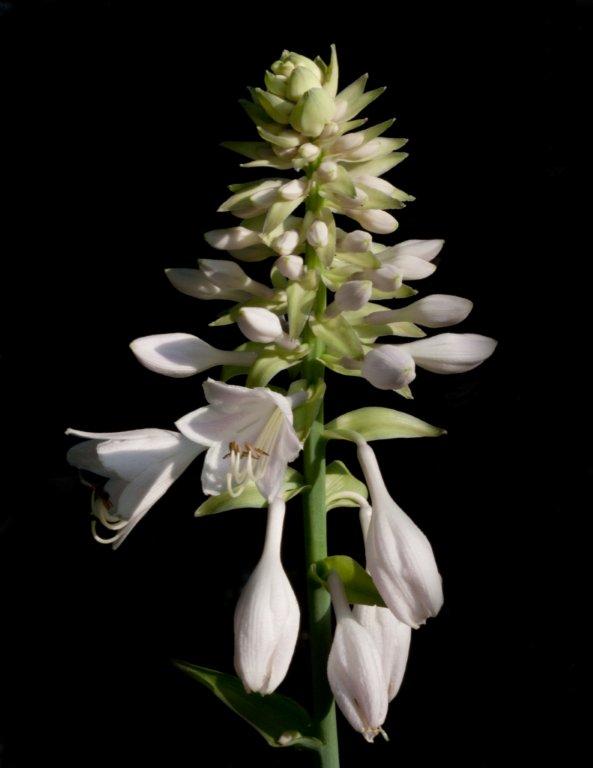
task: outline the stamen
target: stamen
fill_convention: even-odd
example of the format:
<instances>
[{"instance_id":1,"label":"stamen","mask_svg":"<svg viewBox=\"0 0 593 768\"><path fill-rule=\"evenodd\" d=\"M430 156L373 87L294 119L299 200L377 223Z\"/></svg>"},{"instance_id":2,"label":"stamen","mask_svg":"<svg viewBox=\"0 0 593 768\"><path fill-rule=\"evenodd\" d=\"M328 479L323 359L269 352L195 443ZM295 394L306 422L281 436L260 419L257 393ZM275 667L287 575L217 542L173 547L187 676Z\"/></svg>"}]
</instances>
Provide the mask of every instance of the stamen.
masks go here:
<instances>
[{"instance_id":1,"label":"stamen","mask_svg":"<svg viewBox=\"0 0 593 768\"><path fill-rule=\"evenodd\" d=\"M91 530L93 538L100 544L111 544L115 542L121 538L123 531L118 533L110 538L103 538L98 535L96 529L96 521L92 519L91 524Z\"/></svg>"}]
</instances>

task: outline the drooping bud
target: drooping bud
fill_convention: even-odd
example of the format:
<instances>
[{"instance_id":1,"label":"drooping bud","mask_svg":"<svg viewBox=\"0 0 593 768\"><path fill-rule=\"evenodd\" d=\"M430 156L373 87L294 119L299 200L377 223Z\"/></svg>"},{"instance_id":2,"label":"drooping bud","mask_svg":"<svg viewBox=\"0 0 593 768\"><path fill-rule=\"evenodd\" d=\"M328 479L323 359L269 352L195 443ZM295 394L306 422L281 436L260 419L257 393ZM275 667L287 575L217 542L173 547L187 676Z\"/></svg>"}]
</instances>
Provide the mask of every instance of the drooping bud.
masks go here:
<instances>
[{"instance_id":1,"label":"drooping bud","mask_svg":"<svg viewBox=\"0 0 593 768\"><path fill-rule=\"evenodd\" d=\"M370 634L354 617L349 607L343 586L335 571L329 575L328 584L330 588L337 623L327 666L328 680L338 706L353 728L364 736L365 740L372 743L377 734L384 734L382 727L387 713L387 689L385 684L379 652Z\"/></svg>"},{"instance_id":2,"label":"drooping bud","mask_svg":"<svg viewBox=\"0 0 593 768\"><path fill-rule=\"evenodd\" d=\"M298 635L300 612L296 597L281 563L280 552L285 505L281 498L277 498L270 504L264 549L260 560L241 593L234 615L235 649L234 659L235 669L247 692L256 692L264 695L272 693L285 677L293 655Z\"/></svg>"},{"instance_id":3,"label":"drooping bud","mask_svg":"<svg viewBox=\"0 0 593 768\"><path fill-rule=\"evenodd\" d=\"M462 373L474 369L492 355L497 345L497 340L477 334L467 334L443 333L432 337L401 345L414 359L417 365L434 373L445 374Z\"/></svg>"}]
</instances>

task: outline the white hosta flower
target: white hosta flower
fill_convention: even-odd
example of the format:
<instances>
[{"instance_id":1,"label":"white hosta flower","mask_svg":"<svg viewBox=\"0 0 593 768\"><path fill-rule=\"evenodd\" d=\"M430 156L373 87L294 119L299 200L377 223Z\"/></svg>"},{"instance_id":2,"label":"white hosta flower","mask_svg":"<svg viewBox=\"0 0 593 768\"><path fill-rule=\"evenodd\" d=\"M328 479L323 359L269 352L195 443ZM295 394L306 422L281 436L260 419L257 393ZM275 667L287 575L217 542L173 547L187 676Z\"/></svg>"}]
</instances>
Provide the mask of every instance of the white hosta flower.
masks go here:
<instances>
[{"instance_id":1,"label":"white hosta flower","mask_svg":"<svg viewBox=\"0 0 593 768\"><path fill-rule=\"evenodd\" d=\"M207 495L216 495L227 490L233 495L239 495L248 481L253 480L264 497L269 500L277 495L282 485L287 465L298 456L301 446L293 426L292 408L303 393L287 397L263 387L250 388L226 384L209 379L202 385L208 405L184 416L175 424L181 433L191 440L208 447L202 474L203 492Z\"/></svg>"},{"instance_id":2,"label":"white hosta flower","mask_svg":"<svg viewBox=\"0 0 593 768\"><path fill-rule=\"evenodd\" d=\"M336 316L343 312L350 311L356 311L364 307L371 298L373 285L371 281L365 280L351 280L342 284L337 290L335 294L334 301L327 307L326 316L331 318Z\"/></svg>"},{"instance_id":3,"label":"white hosta flower","mask_svg":"<svg viewBox=\"0 0 593 768\"><path fill-rule=\"evenodd\" d=\"M273 343L288 349L293 349L300 345L298 341L290 338L284 331L280 318L272 312L264 308L258 307L244 307L240 309L237 318L237 324L242 333L250 340L255 342L264 344Z\"/></svg>"},{"instance_id":4,"label":"white hosta flower","mask_svg":"<svg viewBox=\"0 0 593 768\"><path fill-rule=\"evenodd\" d=\"M186 295L204 300L228 300L237 302L241 302L250 298L252 294L246 290L224 289L210 281L201 270L186 268L170 268L165 270L167 277L173 286L182 293Z\"/></svg>"},{"instance_id":5,"label":"white hosta flower","mask_svg":"<svg viewBox=\"0 0 593 768\"><path fill-rule=\"evenodd\" d=\"M445 327L460 323L467 317L473 308L473 304L470 300L460 297L449 295L436 294L425 297L399 309L375 312L365 316L365 322L373 324L386 324L394 322L409 322L431 328Z\"/></svg>"},{"instance_id":6,"label":"white hosta flower","mask_svg":"<svg viewBox=\"0 0 593 768\"><path fill-rule=\"evenodd\" d=\"M387 713L388 702L387 693L379 651L370 633L356 620L351 611L341 581L335 573L331 573L328 580L334 609L336 616L336 628L328 660L327 669L328 680L338 707L354 729L363 735L368 742L372 742L379 733L384 734L382 727Z\"/></svg>"},{"instance_id":7,"label":"white hosta flower","mask_svg":"<svg viewBox=\"0 0 593 768\"><path fill-rule=\"evenodd\" d=\"M385 485L374 452L366 442L361 441L358 446L358 457L369 491L373 511L366 541L366 564L378 590L387 606L399 620L415 628L425 623L426 619L437 614L443 603L442 583L431 546L427 538L391 497Z\"/></svg>"},{"instance_id":8,"label":"white hosta flower","mask_svg":"<svg viewBox=\"0 0 593 768\"><path fill-rule=\"evenodd\" d=\"M66 434L89 438L71 448L67 455L68 462L77 468L108 478L104 487L93 494L93 515L111 534L107 539L97 535L95 519L92 524L93 536L98 542L118 547L137 524L197 456L206 449L176 432L159 429L142 429L110 433L99 433L68 429Z\"/></svg>"},{"instance_id":9,"label":"white hosta flower","mask_svg":"<svg viewBox=\"0 0 593 768\"><path fill-rule=\"evenodd\" d=\"M366 252L370 250L372 242L372 238L371 234L363 230L355 230L348 233L343 233L343 236L338 239L336 251L347 253Z\"/></svg>"},{"instance_id":10,"label":"white hosta flower","mask_svg":"<svg viewBox=\"0 0 593 768\"><path fill-rule=\"evenodd\" d=\"M210 345L198 337L184 333L168 333L141 337L131 342L130 348L140 363L150 370L168 376L180 378L191 376L220 365L229 365L250 366L255 360L257 355L253 352L220 350Z\"/></svg>"},{"instance_id":11,"label":"white hosta flower","mask_svg":"<svg viewBox=\"0 0 593 768\"><path fill-rule=\"evenodd\" d=\"M362 364L361 372L362 376L378 389L387 390L399 390L409 385L416 378L415 363L411 354L405 349L405 345L379 345L367 353Z\"/></svg>"},{"instance_id":12,"label":"white hosta flower","mask_svg":"<svg viewBox=\"0 0 593 768\"><path fill-rule=\"evenodd\" d=\"M463 373L474 369L492 355L497 345L497 340L477 334L468 334L445 333L428 338L401 345L414 359L416 365L434 373L445 374Z\"/></svg>"},{"instance_id":13,"label":"white hosta flower","mask_svg":"<svg viewBox=\"0 0 593 768\"><path fill-rule=\"evenodd\" d=\"M344 211L348 216L356 221L370 232L378 234L388 234L395 231L398 226L397 220L390 214L386 211L375 209L356 210L354 209L345 209Z\"/></svg>"},{"instance_id":14,"label":"white hosta flower","mask_svg":"<svg viewBox=\"0 0 593 768\"><path fill-rule=\"evenodd\" d=\"M293 229L289 229L274 239L271 247L280 255L290 255L295 251L299 244L300 237L298 232Z\"/></svg>"},{"instance_id":15,"label":"white hosta flower","mask_svg":"<svg viewBox=\"0 0 593 768\"><path fill-rule=\"evenodd\" d=\"M255 245L261 244L261 238L259 233L242 226L214 230L206 232L204 236L209 245L220 250L238 250Z\"/></svg>"},{"instance_id":16,"label":"white hosta flower","mask_svg":"<svg viewBox=\"0 0 593 768\"><path fill-rule=\"evenodd\" d=\"M354 616L372 637L379 652L387 691L388 701L393 701L401 686L407 664L411 639L411 627L398 620L389 609L381 606L356 604L353 609ZM360 506L360 518L365 542L372 515L372 508L365 503Z\"/></svg>"},{"instance_id":17,"label":"white hosta flower","mask_svg":"<svg viewBox=\"0 0 593 768\"><path fill-rule=\"evenodd\" d=\"M283 276L290 280L294 281L298 280L304 275L305 269L303 257L293 254L288 255L281 256L275 261L274 265Z\"/></svg>"},{"instance_id":18,"label":"white hosta flower","mask_svg":"<svg viewBox=\"0 0 593 768\"><path fill-rule=\"evenodd\" d=\"M217 286L224 290L235 290L244 291L249 294L268 299L273 298L275 291L271 288L251 279L239 265L235 262L218 259L199 259L198 262L201 270L207 279Z\"/></svg>"},{"instance_id":19,"label":"white hosta flower","mask_svg":"<svg viewBox=\"0 0 593 768\"><path fill-rule=\"evenodd\" d=\"M234 663L235 669L247 692L257 692L263 695L272 693L286 676L297 641L300 617L298 602L281 563L280 552L285 505L283 499L277 498L269 505L265 545L260 561L251 575L242 592L235 611L234 622L235 644Z\"/></svg>"},{"instance_id":20,"label":"white hosta flower","mask_svg":"<svg viewBox=\"0 0 593 768\"><path fill-rule=\"evenodd\" d=\"M307 242L314 248L324 247L328 244L329 236L329 232L327 224L319 220L315 220L309 227L307 233Z\"/></svg>"},{"instance_id":21,"label":"white hosta flower","mask_svg":"<svg viewBox=\"0 0 593 768\"><path fill-rule=\"evenodd\" d=\"M430 263L439 254L445 242L439 238L431 240L408 240L374 254L383 264L392 266L401 274L403 279L413 280L426 278L436 270L436 266Z\"/></svg>"}]
</instances>

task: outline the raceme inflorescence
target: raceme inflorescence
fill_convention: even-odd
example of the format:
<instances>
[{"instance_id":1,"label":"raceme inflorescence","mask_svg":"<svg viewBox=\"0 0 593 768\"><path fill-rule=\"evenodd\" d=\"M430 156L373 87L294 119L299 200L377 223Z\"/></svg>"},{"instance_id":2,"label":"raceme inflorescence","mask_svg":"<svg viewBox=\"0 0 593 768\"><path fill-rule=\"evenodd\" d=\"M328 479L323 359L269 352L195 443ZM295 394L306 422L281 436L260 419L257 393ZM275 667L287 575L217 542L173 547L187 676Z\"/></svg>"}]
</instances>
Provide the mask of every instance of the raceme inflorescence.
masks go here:
<instances>
[{"instance_id":1,"label":"raceme inflorescence","mask_svg":"<svg viewBox=\"0 0 593 768\"><path fill-rule=\"evenodd\" d=\"M118 547L176 479L203 453L202 492L208 497L196 511L199 516L240 508L267 507L268 522L261 557L241 594L235 613L235 676L188 664L180 665L258 729L271 745L310 748L324 767L339 765L333 699L353 728L371 742L383 729L388 707L402 684L412 633L440 611L443 601L441 578L429 540L391 496L370 443L377 439L436 436L444 431L392 408L361 407L324 424L325 370L366 379L373 386L409 399L417 367L440 375L473 370L494 352L496 341L478 334L439 332L466 319L473 303L459 296L436 294L417 299L412 284L433 274L443 240L385 241L399 226L392 213L414 199L382 177L404 159L404 139L385 137L394 120L369 127L361 112L385 90L366 90L367 75L339 90L337 53L332 45L330 63L285 51L265 75L265 88L250 89L251 99L241 102L260 139L225 145L248 159L242 167L266 169L267 178L230 185L231 195L218 209L239 219L237 225L205 233L208 245L226 256L198 259L198 268L176 267L165 271L174 288L197 299L231 302L211 326L236 325L246 341L234 350L221 350L189 333L165 333L136 339L130 346L139 362L152 371L171 377L188 377L219 368L220 376L203 382L205 404L177 419L174 430L153 428L111 433L67 431L85 439L69 449L68 460L92 488L92 534L98 542ZM299 635L300 607L280 558L286 502L303 493L305 542L308 564L308 607L314 680L313 714L276 691L287 673ZM366 557L364 567L346 555L327 555L326 511L339 507L358 507ZM355 442L363 483L340 460L325 466L325 444L329 439ZM271 266L269 284L248 276L249 264L267 260ZM290 467L304 450L303 472ZM331 634L330 599L335 613L335 631Z\"/></svg>"}]
</instances>

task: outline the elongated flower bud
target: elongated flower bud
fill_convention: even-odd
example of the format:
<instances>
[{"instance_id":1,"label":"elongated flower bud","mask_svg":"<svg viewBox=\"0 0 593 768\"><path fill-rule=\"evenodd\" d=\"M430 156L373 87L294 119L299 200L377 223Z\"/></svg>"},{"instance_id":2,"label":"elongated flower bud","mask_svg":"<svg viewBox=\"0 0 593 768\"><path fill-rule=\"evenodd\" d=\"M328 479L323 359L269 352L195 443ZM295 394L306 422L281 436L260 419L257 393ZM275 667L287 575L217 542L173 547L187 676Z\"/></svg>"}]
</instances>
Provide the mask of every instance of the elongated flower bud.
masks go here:
<instances>
[{"instance_id":1,"label":"elongated flower bud","mask_svg":"<svg viewBox=\"0 0 593 768\"><path fill-rule=\"evenodd\" d=\"M358 457L370 494L373 512L366 541L366 555L367 567L385 603L399 620L415 629L425 623L426 619L437 614L443 603L442 583L431 546L427 538L391 497L384 482L374 452L366 442L361 441L358 447Z\"/></svg>"},{"instance_id":2,"label":"elongated flower bud","mask_svg":"<svg viewBox=\"0 0 593 768\"><path fill-rule=\"evenodd\" d=\"M385 211L373 209L365 210L348 210L346 214L355 220L370 232L380 234L388 234L395 231L398 226L398 222L392 215Z\"/></svg>"},{"instance_id":3,"label":"elongated flower bud","mask_svg":"<svg viewBox=\"0 0 593 768\"><path fill-rule=\"evenodd\" d=\"M224 290L241 290L245 291L249 294L260 296L268 299L274 297L274 292L271 288L253 280L249 277L239 265L234 262L218 259L199 259L200 268L207 279Z\"/></svg>"},{"instance_id":4,"label":"elongated flower bud","mask_svg":"<svg viewBox=\"0 0 593 768\"><path fill-rule=\"evenodd\" d=\"M130 343L130 348L140 363L150 370L165 375L178 378L188 377L220 365L231 365L250 366L255 360L256 356L254 352L232 351L221 350L213 347L198 337L185 333L169 333L152 335L139 338Z\"/></svg>"},{"instance_id":5,"label":"elongated flower bud","mask_svg":"<svg viewBox=\"0 0 593 768\"><path fill-rule=\"evenodd\" d=\"M210 281L201 270L185 268L170 268L165 270L166 275L170 282L177 290L186 295L203 300L229 300L238 302L246 300L252 296L248 290L224 289Z\"/></svg>"},{"instance_id":6,"label":"elongated flower bud","mask_svg":"<svg viewBox=\"0 0 593 768\"><path fill-rule=\"evenodd\" d=\"M361 370L362 376L379 389L388 390L399 390L410 384L416 376L414 359L405 348L406 345L380 345L371 350L365 357Z\"/></svg>"},{"instance_id":7,"label":"elongated flower bud","mask_svg":"<svg viewBox=\"0 0 593 768\"><path fill-rule=\"evenodd\" d=\"M371 234L363 230L355 230L344 235L338 242L337 250L341 252L365 252L369 251L372 242L372 238Z\"/></svg>"},{"instance_id":8,"label":"elongated flower bud","mask_svg":"<svg viewBox=\"0 0 593 768\"><path fill-rule=\"evenodd\" d=\"M365 306L371 297L373 285L371 281L365 280L352 280L344 283L336 290L334 301L327 307L326 314L329 317L334 317L342 312L349 311L355 311Z\"/></svg>"},{"instance_id":9,"label":"elongated flower bud","mask_svg":"<svg viewBox=\"0 0 593 768\"><path fill-rule=\"evenodd\" d=\"M309 227L307 233L307 241L313 248L323 247L327 245L329 237L329 232L327 224L324 221L316 220Z\"/></svg>"},{"instance_id":10,"label":"elongated flower bud","mask_svg":"<svg viewBox=\"0 0 593 768\"><path fill-rule=\"evenodd\" d=\"M292 254L281 256L276 260L275 265L279 272L285 277L290 280L298 280L303 276L305 268L303 258L297 255Z\"/></svg>"},{"instance_id":11,"label":"elongated flower bud","mask_svg":"<svg viewBox=\"0 0 593 768\"><path fill-rule=\"evenodd\" d=\"M272 343L284 333L279 317L272 312L264 308L258 307L244 307L239 311L237 323L241 331L249 340L260 343Z\"/></svg>"},{"instance_id":12,"label":"elongated flower bud","mask_svg":"<svg viewBox=\"0 0 593 768\"><path fill-rule=\"evenodd\" d=\"M209 245L217 249L224 250L237 250L261 243L260 234L242 226L232 227L232 228L213 230L206 233L205 238Z\"/></svg>"},{"instance_id":13,"label":"elongated flower bud","mask_svg":"<svg viewBox=\"0 0 593 768\"><path fill-rule=\"evenodd\" d=\"M235 669L247 692L257 692L263 695L272 693L286 676L296 646L300 617L299 606L293 590L283 568L280 557L282 529L285 511L284 501L278 498L269 505L266 536L263 554L242 592L236 608L234 617L235 649L234 661Z\"/></svg>"},{"instance_id":14,"label":"elongated flower bud","mask_svg":"<svg viewBox=\"0 0 593 768\"><path fill-rule=\"evenodd\" d=\"M472 302L465 298L448 295L434 294L423 298L400 309L375 312L365 317L365 323L385 324L393 322L411 322L425 327L434 328L444 327L460 323L469 315L473 306Z\"/></svg>"},{"instance_id":15,"label":"elongated flower bud","mask_svg":"<svg viewBox=\"0 0 593 768\"><path fill-rule=\"evenodd\" d=\"M354 617L350 609L341 581L335 573L329 575L329 583L337 624L327 666L328 680L338 706L353 728L362 734L368 742L373 742L376 735L383 732L382 728L387 712L387 692L379 652L371 635Z\"/></svg>"},{"instance_id":16,"label":"elongated flower bud","mask_svg":"<svg viewBox=\"0 0 593 768\"><path fill-rule=\"evenodd\" d=\"M281 186L278 193L282 199L289 201L290 200L296 200L302 197L306 194L308 183L306 179L295 179Z\"/></svg>"},{"instance_id":17,"label":"elongated flower bud","mask_svg":"<svg viewBox=\"0 0 593 768\"><path fill-rule=\"evenodd\" d=\"M474 369L492 355L497 345L497 340L477 334L467 334L443 333L432 337L401 345L414 359L417 365L434 373L445 374L462 373Z\"/></svg>"},{"instance_id":18,"label":"elongated flower bud","mask_svg":"<svg viewBox=\"0 0 593 768\"><path fill-rule=\"evenodd\" d=\"M292 254L299 244L299 233L295 230L287 230L287 231L278 236L273 242L272 247L279 255L287 255Z\"/></svg>"}]
</instances>

